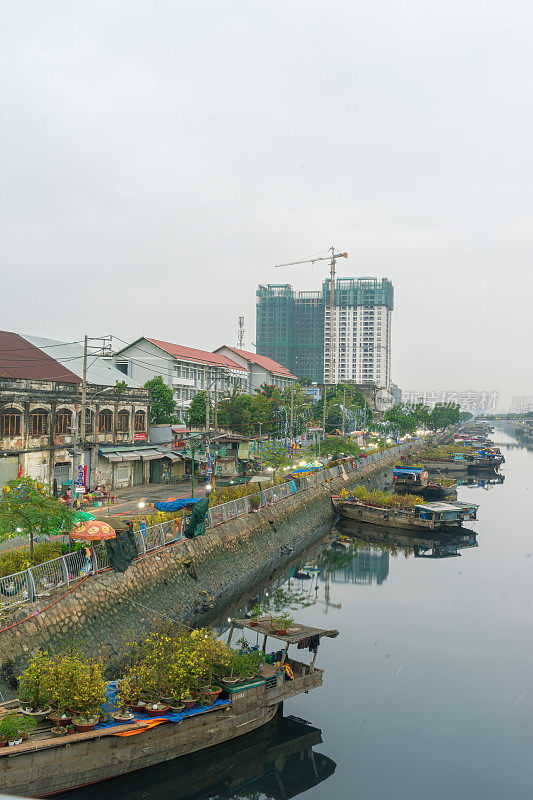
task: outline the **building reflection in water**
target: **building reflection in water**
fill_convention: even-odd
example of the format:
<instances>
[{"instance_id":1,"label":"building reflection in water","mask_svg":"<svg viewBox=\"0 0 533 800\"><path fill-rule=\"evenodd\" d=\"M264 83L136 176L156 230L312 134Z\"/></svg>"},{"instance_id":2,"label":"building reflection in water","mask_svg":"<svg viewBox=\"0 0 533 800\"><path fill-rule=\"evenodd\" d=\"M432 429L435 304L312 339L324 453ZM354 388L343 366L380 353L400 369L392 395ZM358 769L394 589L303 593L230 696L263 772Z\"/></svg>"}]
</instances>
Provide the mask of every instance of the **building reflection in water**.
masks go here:
<instances>
[{"instance_id":1,"label":"building reflection in water","mask_svg":"<svg viewBox=\"0 0 533 800\"><path fill-rule=\"evenodd\" d=\"M193 800L222 800L255 800L260 797L269 800L286 800L297 796L324 782L335 772L336 762L313 749L322 742L322 730L298 718L290 716L284 717L281 710L272 721L251 733L192 755L186 756L62 795L62 800Z\"/></svg>"},{"instance_id":2,"label":"building reflection in water","mask_svg":"<svg viewBox=\"0 0 533 800\"><path fill-rule=\"evenodd\" d=\"M341 568L334 568L329 571L330 580L334 583L349 583L370 585L374 583L379 585L386 581L389 574L389 552L369 546L360 548L351 557L348 564Z\"/></svg>"}]
</instances>

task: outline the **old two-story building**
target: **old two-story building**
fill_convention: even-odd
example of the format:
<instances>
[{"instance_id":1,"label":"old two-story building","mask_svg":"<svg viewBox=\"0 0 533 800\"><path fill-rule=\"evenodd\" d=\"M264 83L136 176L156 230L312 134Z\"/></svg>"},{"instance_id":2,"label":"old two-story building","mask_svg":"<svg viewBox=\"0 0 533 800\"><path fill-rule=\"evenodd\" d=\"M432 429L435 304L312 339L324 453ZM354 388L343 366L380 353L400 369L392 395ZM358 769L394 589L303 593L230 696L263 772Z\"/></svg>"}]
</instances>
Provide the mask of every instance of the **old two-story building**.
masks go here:
<instances>
[{"instance_id":1,"label":"old two-story building","mask_svg":"<svg viewBox=\"0 0 533 800\"><path fill-rule=\"evenodd\" d=\"M119 351L114 355L114 363L118 369L141 385L156 375L161 375L166 384L172 389L176 403L178 419L180 423L186 422L186 413L196 392L208 390L213 398L215 387L219 397L235 392L252 393L264 383L276 385L281 391L298 381L286 368L269 358L235 348L223 346L213 352L205 351L150 338L142 337Z\"/></svg>"},{"instance_id":2,"label":"old two-story building","mask_svg":"<svg viewBox=\"0 0 533 800\"><path fill-rule=\"evenodd\" d=\"M83 354L81 346L73 355L72 346L45 340L42 349L28 339L12 332L0 332L0 484L21 475L33 477L52 487L55 478L59 485L72 480L74 455L74 430L77 426L78 451L75 464L83 463L86 468L86 489L104 485L110 490L144 483L150 481L150 460L165 458L164 454L148 444L150 404L150 391L138 387L107 363L92 357L88 372L85 438L80 449L81 409L82 404L81 377L73 370L82 369ZM111 446L114 450L111 459L105 454ZM60 348L70 348L68 354Z\"/></svg>"},{"instance_id":3,"label":"old two-story building","mask_svg":"<svg viewBox=\"0 0 533 800\"><path fill-rule=\"evenodd\" d=\"M226 345L224 345L214 350L217 354L226 356L245 368L248 373L248 391L252 393L264 384L274 385L281 391L295 385L298 381L297 377L291 374L287 368L268 357Z\"/></svg>"},{"instance_id":4,"label":"old two-story building","mask_svg":"<svg viewBox=\"0 0 533 800\"><path fill-rule=\"evenodd\" d=\"M227 356L145 337L142 337L115 354L114 361L116 368L141 386L156 375L161 375L166 384L173 390L179 422L186 422L186 413L193 398L197 392L208 389L213 396L215 386L219 396L227 393L248 391L249 377L247 368Z\"/></svg>"}]
</instances>

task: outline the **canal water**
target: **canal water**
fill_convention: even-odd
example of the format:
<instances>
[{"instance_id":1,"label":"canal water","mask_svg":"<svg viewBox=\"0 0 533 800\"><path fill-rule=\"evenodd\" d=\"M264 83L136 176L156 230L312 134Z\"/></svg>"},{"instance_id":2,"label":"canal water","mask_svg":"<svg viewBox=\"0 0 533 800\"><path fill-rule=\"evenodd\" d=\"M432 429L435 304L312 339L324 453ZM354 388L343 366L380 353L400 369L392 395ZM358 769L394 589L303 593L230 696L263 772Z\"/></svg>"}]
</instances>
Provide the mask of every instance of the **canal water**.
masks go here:
<instances>
[{"instance_id":1,"label":"canal water","mask_svg":"<svg viewBox=\"0 0 533 800\"><path fill-rule=\"evenodd\" d=\"M497 430L494 435L506 458L502 483L475 482L459 487L459 499L479 504L478 522L471 525L476 534L452 546L425 550L400 537L385 547L373 540L369 525L357 533L356 541L342 529L334 529L318 549L292 568L291 574L261 593L279 607L289 608L296 620L340 632L336 639L323 639L316 664L326 670L323 687L287 702L282 717L267 729L220 748L73 793L68 797L128 800L135 798L231 798L235 800L288 797L381 800L394 797L401 800L498 799L529 800L533 794L533 523L533 451L519 445L513 437Z\"/></svg>"}]
</instances>

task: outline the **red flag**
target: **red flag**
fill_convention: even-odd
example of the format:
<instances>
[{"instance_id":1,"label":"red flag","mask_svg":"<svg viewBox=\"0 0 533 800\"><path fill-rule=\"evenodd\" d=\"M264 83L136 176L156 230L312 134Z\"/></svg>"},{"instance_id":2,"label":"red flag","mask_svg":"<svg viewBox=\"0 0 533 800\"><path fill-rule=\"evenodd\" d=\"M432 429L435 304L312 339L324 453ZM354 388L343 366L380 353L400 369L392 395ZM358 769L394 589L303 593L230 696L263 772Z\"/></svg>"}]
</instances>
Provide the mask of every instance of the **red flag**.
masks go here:
<instances>
[{"instance_id":1,"label":"red flag","mask_svg":"<svg viewBox=\"0 0 533 800\"><path fill-rule=\"evenodd\" d=\"M19 466L18 472L18 476L19 478L23 476L23 468L21 464Z\"/></svg>"}]
</instances>

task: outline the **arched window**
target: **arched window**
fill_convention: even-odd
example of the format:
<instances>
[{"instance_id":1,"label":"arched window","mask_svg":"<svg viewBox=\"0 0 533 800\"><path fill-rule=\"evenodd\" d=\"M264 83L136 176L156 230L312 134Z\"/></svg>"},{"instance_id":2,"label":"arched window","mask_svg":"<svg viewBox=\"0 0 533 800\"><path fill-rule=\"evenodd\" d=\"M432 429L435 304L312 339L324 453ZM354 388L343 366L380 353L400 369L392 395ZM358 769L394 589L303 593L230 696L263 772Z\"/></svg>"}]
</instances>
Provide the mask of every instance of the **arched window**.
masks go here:
<instances>
[{"instance_id":1,"label":"arched window","mask_svg":"<svg viewBox=\"0 0 533 800\"><path fill-rule=\"evenodd\" d=\"M145 432L146 428L146 415L144 411L136 411L134 417L134 432Z\"/></svg>"},{"instance_id":2,"label":"arched window","mask_svg":"<svg viewBox=\"0 0 533 800\"><path fill-rule=\"evenodd\" d=\"M2 410L0 417L0 436L18 436L21 432L21 412L12 408Z\"/></svg>"},{"instance_id":3,"label":"arched window","mask_svg":"<svg viewBox=\"0 0 533 800\"><path fill-rule=\"evenodd\" d=\"M44 409L36 409L30 412L30 436L42 436L48 434L49 418L49 412Z\"/></svg>"},{"instance_id":4,"label":"arched window","mask_svg":"<svg viewBox=\"0 0 533 800\"><path fill-rule=\"evenodd\" d=\"M117 432L123 432L127 433L129 429L129 412L126 410L119 410L117 417Z\"/></svg>"},{"instance_id":5,"label":"arched window","mask_svg":"<svg viewBox=\"0 0 533 800\"><path fill-rule=\"evenodd\" d=\"M63 435L67 434L71 432L71 412L67 409L60 409L56 414L54 433L59 435Z\"/></svg>"},{"instance_id":6,"label":"arched window","mask_svg":"<svg viewBox=\"0 0 533 800\"><path fill-rule=\"evenodd\" d=\"M113 416L112 411L108 409L105 409L99 412L99 420L98 424L100 433L108 433L112 432L112 420Z\"/></svg>"},{"instance_id":7,"label":"arched window","mask_svg":"<svg viewBox=\"0 0 533 800\"><path fill-rule=\"evenodd\" d=\"M94 412L90 409L87 408L85 414L85 432L89 433L93 432L94 428ZM81 434L81 411L78 415L78 425L80 436Z\"/></svg>"}]
</instances>

